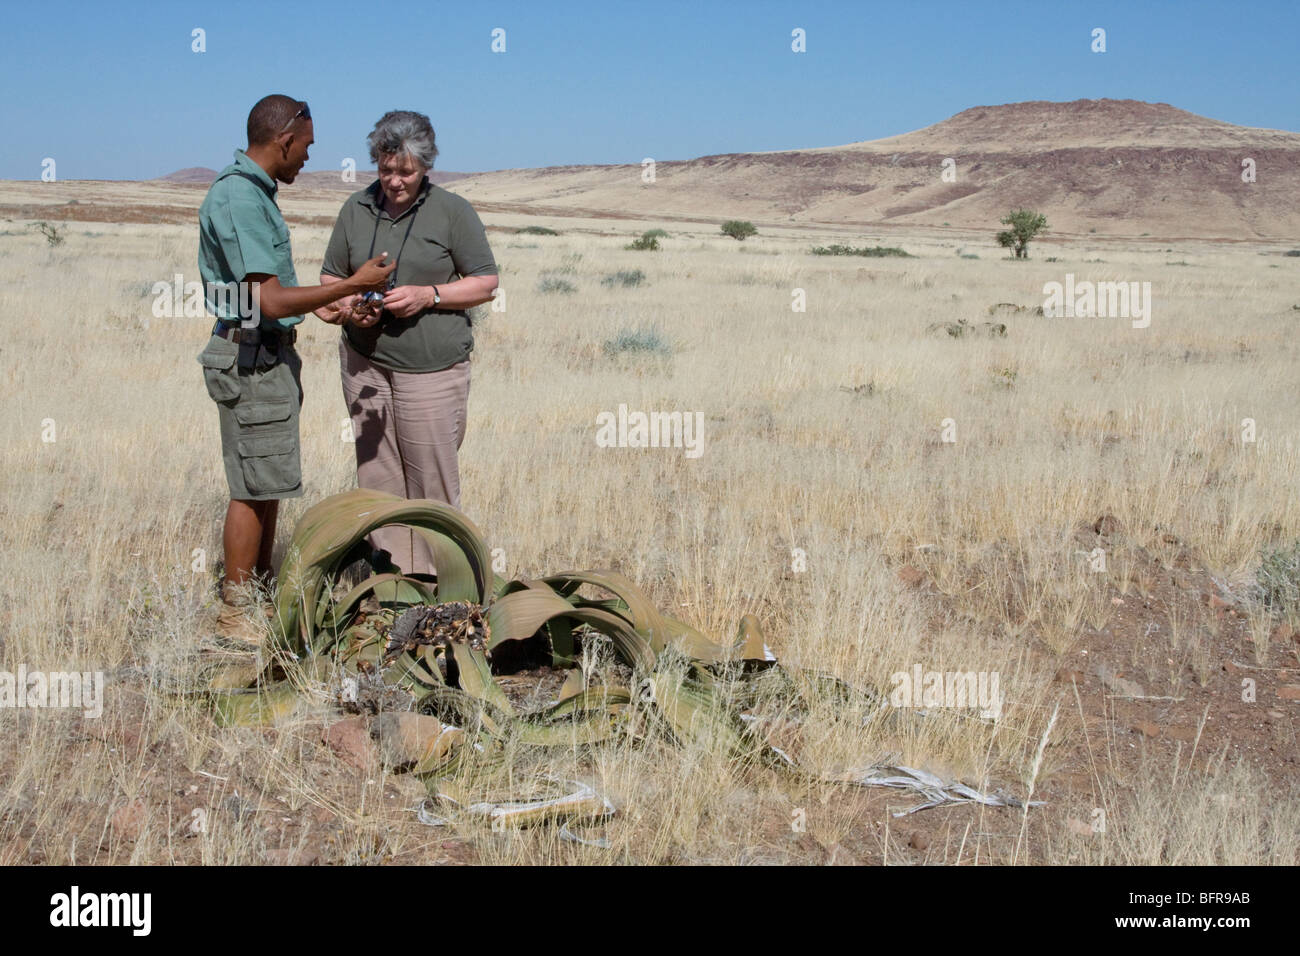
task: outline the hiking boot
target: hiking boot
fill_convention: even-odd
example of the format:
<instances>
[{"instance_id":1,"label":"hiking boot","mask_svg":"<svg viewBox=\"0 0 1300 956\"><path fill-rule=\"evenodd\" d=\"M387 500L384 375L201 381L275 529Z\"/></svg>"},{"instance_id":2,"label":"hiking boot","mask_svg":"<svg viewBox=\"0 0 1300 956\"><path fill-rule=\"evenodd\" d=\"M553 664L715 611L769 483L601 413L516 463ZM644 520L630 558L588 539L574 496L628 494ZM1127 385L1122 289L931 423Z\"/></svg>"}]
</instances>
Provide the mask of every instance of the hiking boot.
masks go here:
<instances>
[{"instance_id":1,"label":"hiking boot","mask_svg":"<svg viewBox=\"0 0 1300 956\"><path fill-rule=\"evenodd\" d=\"M256 618L266 619L258 610L255 617L250 615L251 608L245 604L231 604L223 601L218 612L215 629L218 641L234 649L255 652L266 646L267 630L266 625L259 622Z\"/></svg>"}]
</instances>

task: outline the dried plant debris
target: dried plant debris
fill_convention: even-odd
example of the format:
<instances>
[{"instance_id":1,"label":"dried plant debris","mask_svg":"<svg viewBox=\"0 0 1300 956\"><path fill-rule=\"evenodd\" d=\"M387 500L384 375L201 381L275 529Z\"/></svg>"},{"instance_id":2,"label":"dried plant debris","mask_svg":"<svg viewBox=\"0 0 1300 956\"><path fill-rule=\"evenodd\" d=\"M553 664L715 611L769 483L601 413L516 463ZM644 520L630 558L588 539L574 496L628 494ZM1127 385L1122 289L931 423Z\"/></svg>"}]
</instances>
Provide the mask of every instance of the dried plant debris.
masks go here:
<instances>
[{"instance_id":1,"label":"dried plant debris","mask_svg":"<svg viewBox=\"0 0 1300 956\"><path fill-rule=\"evenodd\" d=\"M444 604L411 607L399 617L388 632L383 658L384 665L391 664L398 654L423 646L448 647L453 644L465 644L490 656L486 645L490 634L481 606L463 601L454 601Z\"/></svg>"}]
</instances>

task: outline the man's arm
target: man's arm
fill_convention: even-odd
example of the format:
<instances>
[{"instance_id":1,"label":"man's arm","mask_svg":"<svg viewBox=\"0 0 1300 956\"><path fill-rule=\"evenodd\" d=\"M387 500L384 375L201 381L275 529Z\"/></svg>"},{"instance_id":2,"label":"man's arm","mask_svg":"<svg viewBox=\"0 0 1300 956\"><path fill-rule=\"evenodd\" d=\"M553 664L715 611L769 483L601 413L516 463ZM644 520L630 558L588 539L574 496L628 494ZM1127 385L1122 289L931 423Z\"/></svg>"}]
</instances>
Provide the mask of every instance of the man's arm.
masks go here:
<instances>
[{"instance_id":1,"label":"man's arm","mask_svg":"<svg viewBox=\"0 0 1300 956\"><path fill-rule=\"evenodd\" d=\"M377 291L386 286L388 276L395 267L395 263L383 266L386 252L367 261L350 277L320 286L283 287L276 276L264 273L249 273L243 281L251 283L253 300L262 318L272 320L313 312L345 296L373 290Z\"/></svg>"},{"instance_id":2,"label":"man's arm","mask_svg":"<svg viewBox=\"0 0 1300 956\"><path fill-rule=\"evenodd\" d=\"M357 297L353 295L326 305L316 310L314 314L327 323L337 325L353 319L353 310ZM330 273L322 271L320 275L320 286L327 286L343 281L341 278Z\"/></svg>"}]
</instances>

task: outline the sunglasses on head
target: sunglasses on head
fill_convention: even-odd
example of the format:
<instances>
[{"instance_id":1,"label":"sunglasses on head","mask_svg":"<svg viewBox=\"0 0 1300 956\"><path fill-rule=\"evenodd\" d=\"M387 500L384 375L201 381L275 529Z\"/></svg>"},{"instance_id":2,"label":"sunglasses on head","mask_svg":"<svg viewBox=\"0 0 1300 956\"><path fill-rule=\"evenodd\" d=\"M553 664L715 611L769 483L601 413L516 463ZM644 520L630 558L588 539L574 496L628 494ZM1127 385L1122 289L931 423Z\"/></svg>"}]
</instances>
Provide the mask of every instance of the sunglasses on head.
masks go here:
<instances>
[{"instance_id":1,"label":"sunglasses on head","mask_svg":"<svg viewBox=\"0 0 1300 956\"><path fill-rule=\"evenodd\" d=\"M295 121L300 118L307 120L311 120L311 113L307 104L303 102L300 109L296 112L284 126L277 135L283 134L284 132L288 131Z\"/></svg>"}]
</instances>

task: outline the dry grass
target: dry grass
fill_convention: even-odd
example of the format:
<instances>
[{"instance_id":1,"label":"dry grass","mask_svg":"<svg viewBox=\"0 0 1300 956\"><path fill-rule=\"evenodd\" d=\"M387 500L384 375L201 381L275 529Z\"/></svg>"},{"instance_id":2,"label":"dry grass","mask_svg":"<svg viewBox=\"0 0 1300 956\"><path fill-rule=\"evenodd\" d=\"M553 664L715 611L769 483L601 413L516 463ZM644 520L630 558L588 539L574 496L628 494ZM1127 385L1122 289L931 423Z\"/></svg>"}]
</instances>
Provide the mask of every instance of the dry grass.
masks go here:
<instances>
[{"instance_id":1,"label":"dry grass","mask_svg":"<svg viewBox=\"0 0 1300 956\"><path fill-rule=\"evenodd\" d=\"M1009 263L981 239L979 261L958 259L954 244L924 237L858 237L907 247L919 259L853 261L806 254L844 233L771 230L740 245L704 226L675 230L657 254L623 251L641 223L578 234L573 219L550 220L562 237L491 235L508 307L478 324L468 436L462 452L463 508L506 554L508 577L610 565L637 581L664 610L728 635L743 612L757 613L780 657L881 687L917 661L934 670L999 671L1006 708L996 727L951 710L894 727L825 708L810 715L801 746L810 765L832 772L882 757L1024 795L1032 782L1050 806L1020 813L960 806L893 821L884 810L917 802L893 792L853 790L729 761L705 745L671 746L659 738L548 757L547 771L594 784L618 805L605 850L564 842L553 827L505 834L461 820L446 832L414 823L412 781L341 764L320 743L320 727L336 718L319 696L271 731L217 730L196 706L135 679L183 656L207 624L225 500L214 414L195 361L210 323L150 316L152 282L196 277L193 227L69 223L67 243L51 250L19 221L0 228L9 281L1 292L5 536L3 669L105 670L109 697L102 730L68 713L0 711L8 751L0 800L0 862L262 862L268 850L314 847L324 862L436 861L745 862L839 859L887 862L1297 863L1300 804L1295 775L1269 778L1226 750L1159 756L1086 713L1052 676L1113 613L1112 595L1146 593L1137 558L1117 547L1105 574L1090 574L1073 533L1106 512L1135 534L1173 531L1231 593L1246 594L1261 550L1299 539L1293 290L1292 262L1250 247L1035 246L1033 262ZM333 330L310 318L304 328L303 497L282 509L281 539L308 504L353 485ZM957 338L925 332L934 321L984 321L993 302L1039 305L1044 281L1077 278L1151 280L1156 308L1148 330L1121 320L1008 317L1006 338ZM1172 604L1159 653L1141 655L1134 672L1152 694L1175 695L1219 672L1202 619ZM596 447L596 414L628 408L704 413L704 451ZM300 279L314 281L329 230L311 225L293 231ZM1268 638L1272 618L1252 608L1256 667L1295 666ZM620 331L657 328L669 354L608 353ZM1051 783L1080 753L1092 793L1077 809ZM1063 813L1105 808L1107 832L1084 837L1063 827ZM110 813L139 796L146 807L138 829L110 824ZM939 829L927 851L907 846L912 821L929 816ZM648 279L636 289L601 285L604 275L638 268ZM541 275L564 275L577 294L538 292ZM909 563L926 575L924 591L903 587L896 571ZM523 787L535 757L518 753L515 783ZM1242 445L1241 420L1255 418L1259 441ZM807 291L807 312L790 311L794 288ZM941 442L942 420L955 420L957 442ZM191 573L195 548L206 552L206 573ZM290 212L329 214L315 198ZM466 775L466 792L500 784ZM42 443L44 420L53 419L57 441ZM1040 755L1050 714L1061 717ZM807 833L789 825L803 811Z\"/></svg>"}]
</instances>

